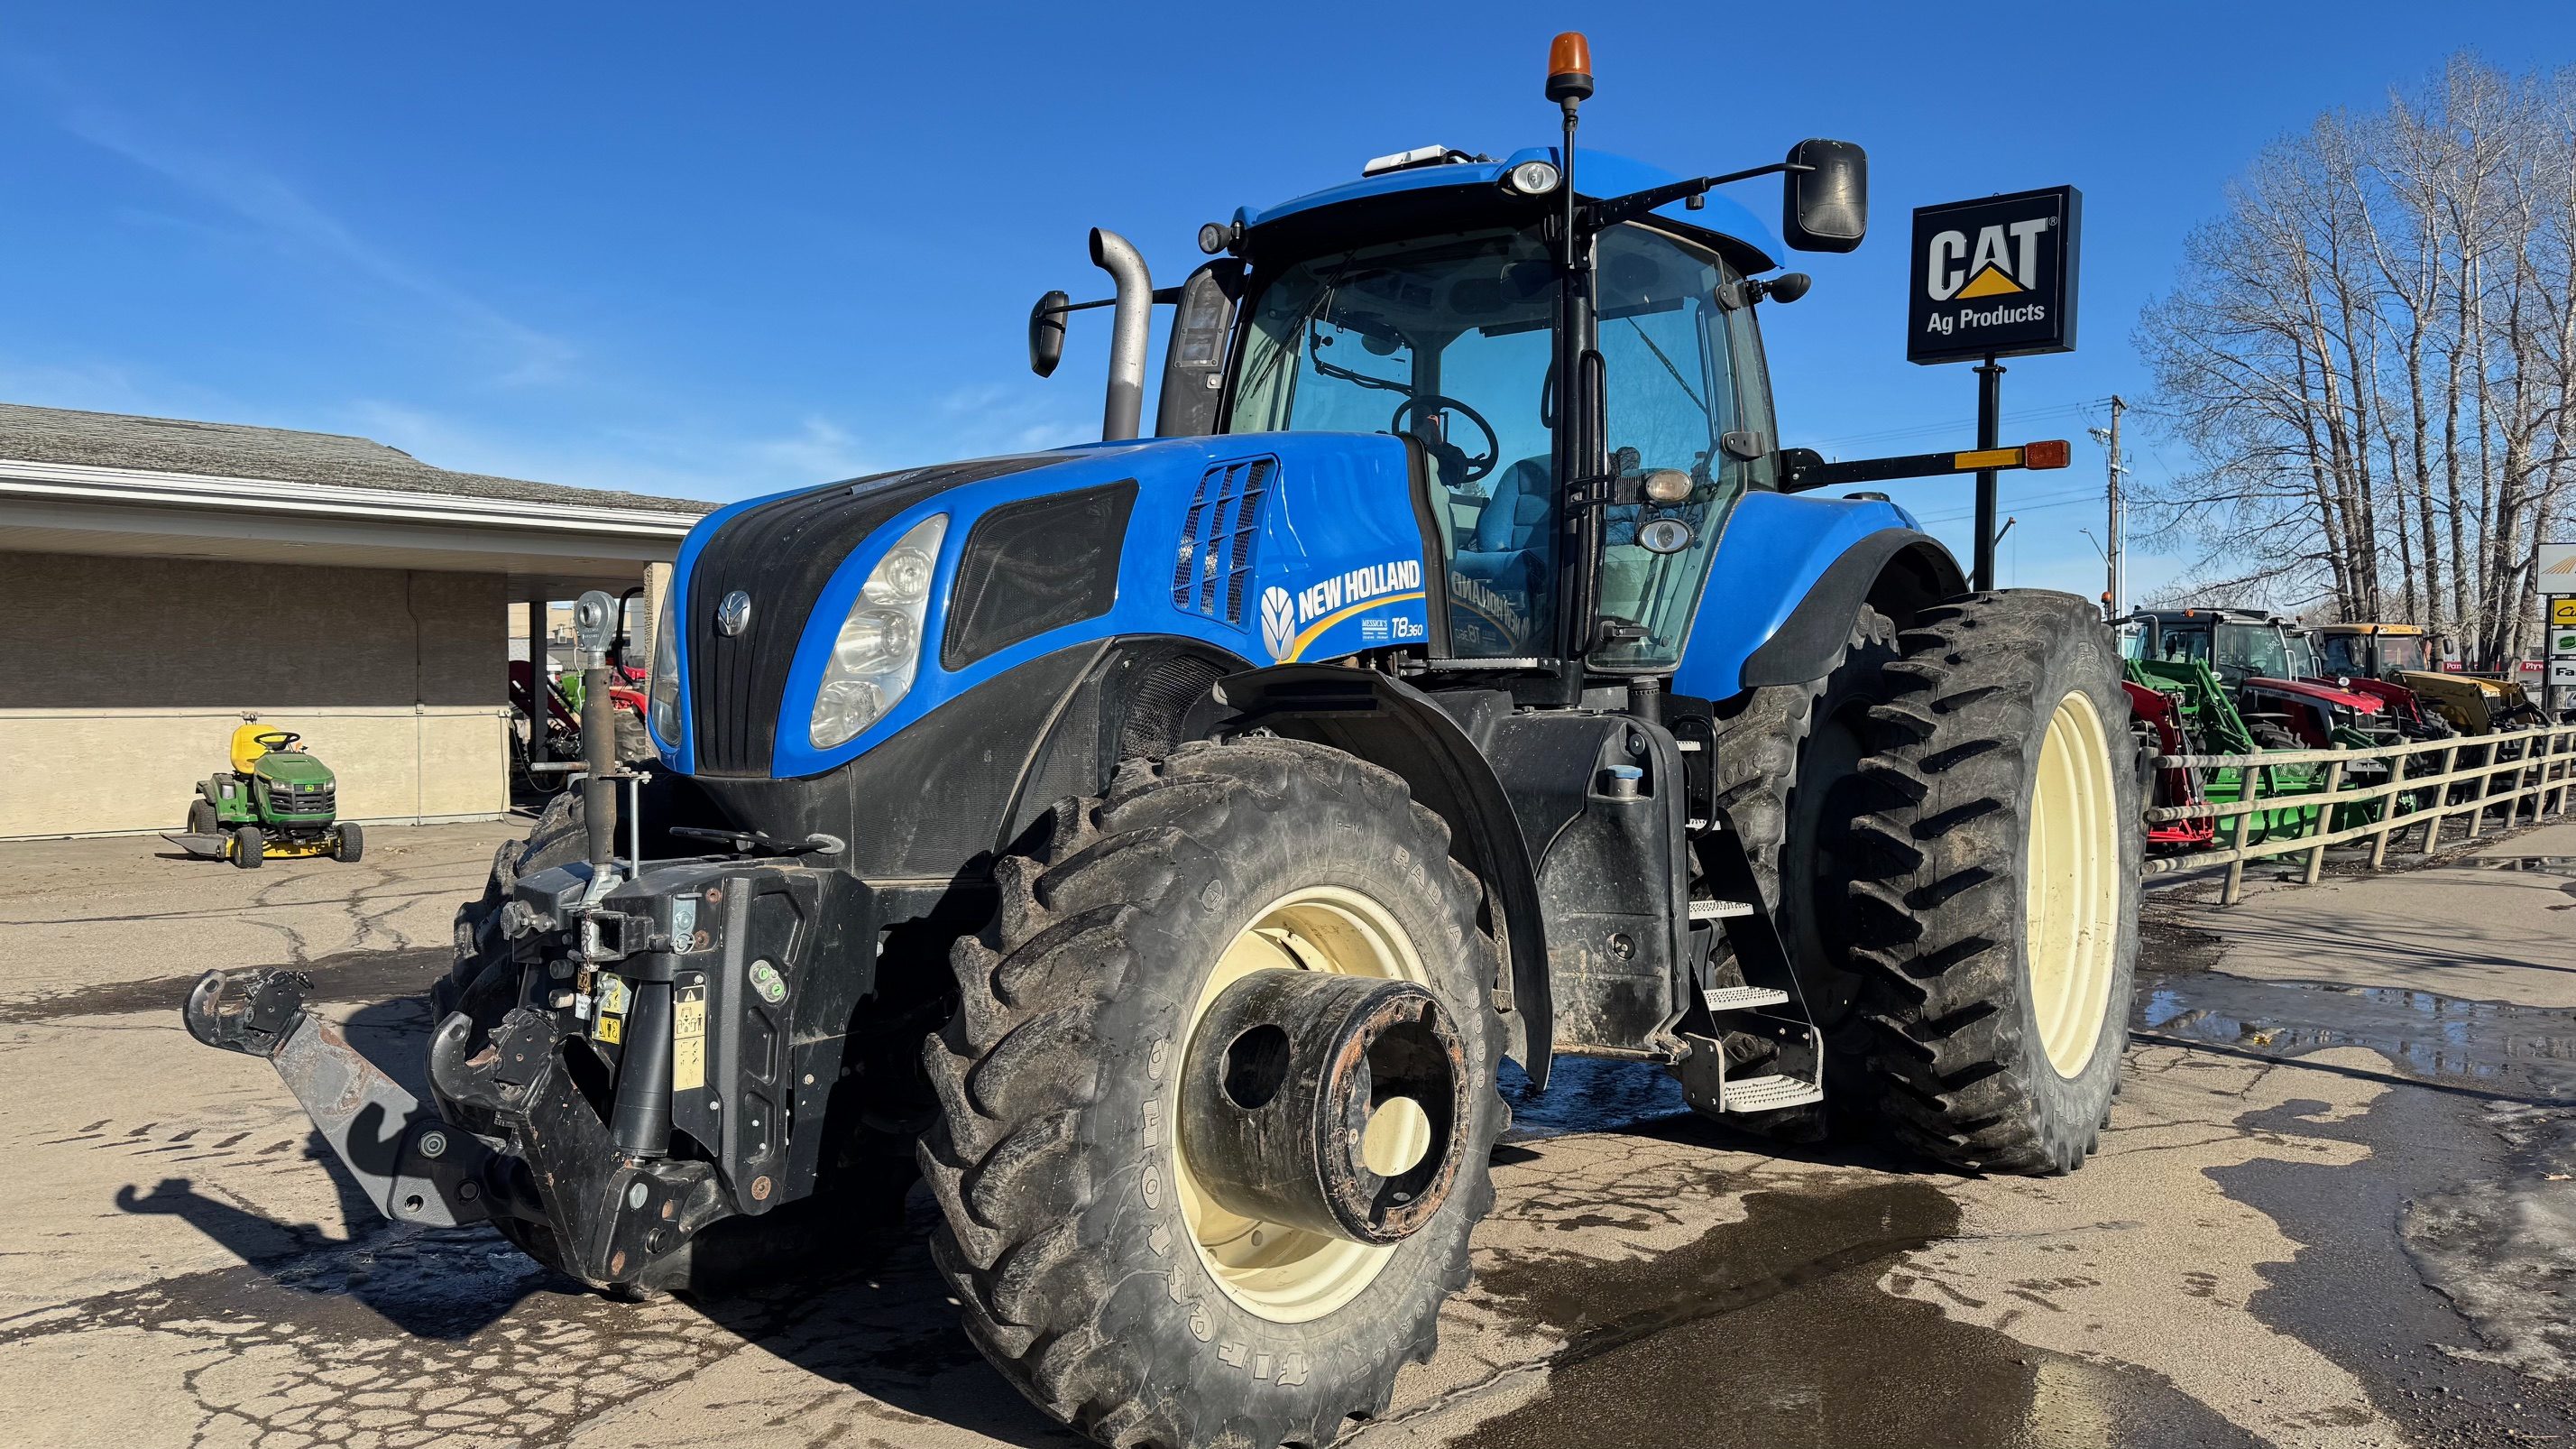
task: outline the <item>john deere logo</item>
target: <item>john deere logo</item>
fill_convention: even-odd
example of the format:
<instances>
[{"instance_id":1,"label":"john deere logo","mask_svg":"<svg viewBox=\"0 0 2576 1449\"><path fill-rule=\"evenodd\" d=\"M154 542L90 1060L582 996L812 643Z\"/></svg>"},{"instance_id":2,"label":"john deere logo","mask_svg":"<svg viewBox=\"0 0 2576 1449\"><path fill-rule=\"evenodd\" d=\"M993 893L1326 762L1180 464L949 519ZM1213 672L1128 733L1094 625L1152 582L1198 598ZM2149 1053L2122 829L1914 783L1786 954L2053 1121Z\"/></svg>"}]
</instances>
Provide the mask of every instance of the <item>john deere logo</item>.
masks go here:
<instances>
[{"instance_id":1,"label":"john deere logo","mask_svg":"<svg viewBox=\"0 0 2576 1449\"><path fill-rule=\"evenodd\" d=\"M715 616L715 625L720 634L727 637L739 636L748 626L752 613L752 602L747 592L736 590L725 595L718 605Z\"/></svg>"},{"instance_id":2,"label":"john deere logo","mask_svg":"<svg viewBox=\"0 0 2576 1449\"><path fill-rule=\"evenodd\" d=\"M1261 619L1262 635L1265 646L1274 659L1284 656L1290 650L1295 634L1295 611L1293 598L1285 589L1274 586L1265 590L1261 598Z\"/></svg>"}]
</instances>

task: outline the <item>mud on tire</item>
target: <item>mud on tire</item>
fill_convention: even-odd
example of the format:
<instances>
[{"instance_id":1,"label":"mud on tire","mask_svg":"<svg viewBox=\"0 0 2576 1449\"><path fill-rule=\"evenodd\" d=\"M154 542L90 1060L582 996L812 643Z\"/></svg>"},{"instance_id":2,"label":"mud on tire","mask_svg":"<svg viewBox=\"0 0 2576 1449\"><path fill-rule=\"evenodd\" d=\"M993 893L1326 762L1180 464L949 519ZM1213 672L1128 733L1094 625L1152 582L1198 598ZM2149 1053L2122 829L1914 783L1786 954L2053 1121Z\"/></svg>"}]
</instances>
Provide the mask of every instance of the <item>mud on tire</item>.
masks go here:
<instances>
[{"instance_id":1,"label":"mud on tire","mask_svg":"<svg viewBox=\"0 0 2576 1449\"><path fill-rule=\"evenodd\" d=\"M1104 798L1060 804L1031 852L1000 861L998 919L953 953L961 1000L955 1019L925 1043L924 1062L942 1106L919 1157L943 1219L931 1245L973 1340L1002 1373L1046 1411L1115 1446L1327 1445L1353 1420L1381 1414L1400 1366L1431 1356L1440 1304L1468 1281L1467 1234L1492 1203L1486 1161L1502 1115L1493 1084L1500 1038L1489 1004L1500 952L1478 928L1479 884L1449 857L1447 830L1392 774L1317 744L1263 737L1224 745L1186 744L1164 760L1123 765ZM1274 900L1317 885L1364 894L1404 930L1462 1037L1472 1086L1457 1178L1445 1203L1342 1305L1300 1322L1282 1322L1235 1299L1201 1256L1182 1206L1175 1141L1177 1091L1190 1011L1220 954Z\"/></svg>"},{"instance_id":2,"label":"mud on tire","mask_svg":"<svg viewBox=\"0 0 2576 1449\"><path fill-rule=\"evenodd\" d=\"M2013 591L1973 595L1927 610L1898 637L1901 657L1885 666L1886 700L1868 711L1870 750L1861 767L1869 811L1853 822L1852 961L1861 978L1854 1027L1880 1092L1879 1107L1901 1141L1953 1166L1988 1172L2059 1173L2074 1169L2096 1145L2122 1067L2135 954L2142 830L2136 771L2127 767L2128 709L2113 643L2091 604L2067 594ZM2042 902L2090 902L2070 915L2032 915L2034 891ZM2068 741L2098 729L2100 768ZM2040 921L2081 921L2072 935Z\"/></svg>"}]
</instances>

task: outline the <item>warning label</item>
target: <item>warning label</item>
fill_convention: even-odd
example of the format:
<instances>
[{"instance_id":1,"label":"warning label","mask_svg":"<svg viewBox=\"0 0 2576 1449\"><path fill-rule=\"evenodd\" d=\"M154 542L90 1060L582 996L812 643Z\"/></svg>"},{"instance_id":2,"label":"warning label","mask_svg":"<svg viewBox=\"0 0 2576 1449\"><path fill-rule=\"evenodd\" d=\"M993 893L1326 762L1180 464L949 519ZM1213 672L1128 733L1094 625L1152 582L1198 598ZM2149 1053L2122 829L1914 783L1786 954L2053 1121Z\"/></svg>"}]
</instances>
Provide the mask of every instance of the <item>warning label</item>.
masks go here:
<instances>
[{"instance_id":1,"label":"warning label","mask_svg":"<svg viewBox=\"0 0 2576 1449\"><path fill-rule=\"evenodd\" d=\"M705 1084L706 986L701 980L677 985L674 994L672 1085L674 1091L701 1089Z\"/></svg>"}]
</instances>

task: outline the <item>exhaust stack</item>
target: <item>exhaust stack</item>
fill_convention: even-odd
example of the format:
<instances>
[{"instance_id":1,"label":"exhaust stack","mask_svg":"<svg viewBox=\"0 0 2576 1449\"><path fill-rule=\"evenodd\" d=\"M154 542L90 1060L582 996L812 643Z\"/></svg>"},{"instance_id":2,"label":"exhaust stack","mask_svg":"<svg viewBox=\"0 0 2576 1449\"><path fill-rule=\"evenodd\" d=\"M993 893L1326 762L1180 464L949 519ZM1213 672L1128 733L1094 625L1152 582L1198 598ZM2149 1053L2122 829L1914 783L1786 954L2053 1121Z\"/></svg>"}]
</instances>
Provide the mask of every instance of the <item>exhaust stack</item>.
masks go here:
<instances>
[{"instance_id":1,"label":"exhaust stack","mask_svg":"<svg viewBox=\"0 0 2576 1449\"><path fill-rule=\"evenodd\" d=\"M1102 437L1104 441L1128 440L1139 436L1153 294L1149 270L1140 253L1121 235L1095 227L1089 237L1091 261L1111 274L1116 289Z\"/></svg>"}]
</instances>

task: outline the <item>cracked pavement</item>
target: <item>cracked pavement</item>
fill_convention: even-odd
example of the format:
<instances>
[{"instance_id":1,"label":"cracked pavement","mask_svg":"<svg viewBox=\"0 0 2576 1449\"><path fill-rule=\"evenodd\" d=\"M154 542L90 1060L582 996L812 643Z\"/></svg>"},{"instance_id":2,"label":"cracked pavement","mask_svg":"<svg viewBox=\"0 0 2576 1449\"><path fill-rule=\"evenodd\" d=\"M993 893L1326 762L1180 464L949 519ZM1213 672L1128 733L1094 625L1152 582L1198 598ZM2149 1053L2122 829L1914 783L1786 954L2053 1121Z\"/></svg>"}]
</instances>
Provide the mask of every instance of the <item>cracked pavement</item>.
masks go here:
<instances>
[{"instance_id":1,"label":"cracked pavement","mask_svg":"<svg viewBox=\"0 0 2576 1449\"><path fill-rule=\"evenodd\" d=\"M1497 1209L1476 1235L1476 1283L1445 1312L1440 1354L1404 1375L1391 1413L1352 1435L1359 1446L2001 1444L2453 1445L2576 1440L2576 889L2576 876L2453 863L2397 875L2258 888L2222 913L2188 880L2155 895L2125 1089L2096 1160L2063 1180L1962 1179L1862 1146L1772 1149L1689 1116L1653 1068L1575 1063L1496 1154ZM315 1138L265 1063L197 1048L177 1021L186 983L205 967L293 963L315 975L317 1003L388 1067L410 1071L430 1022L417 994L444 966L453 908L480 887L493 847L525 825L383 829L362 865L276 860L254 876L131 839L0 844L15 890L0 906L0 1050L11 1089L0 1310L0 1417L12 1441L62 1446L1071 1444L987 1370L962 1337L918 1242L754 1293L629 1304L594 1296L538 1268L487 1231L389 1228L315 1159ZM2489 857L2576 855L2576 824L2481 844Z\"/></svg>"}]
</instances>

